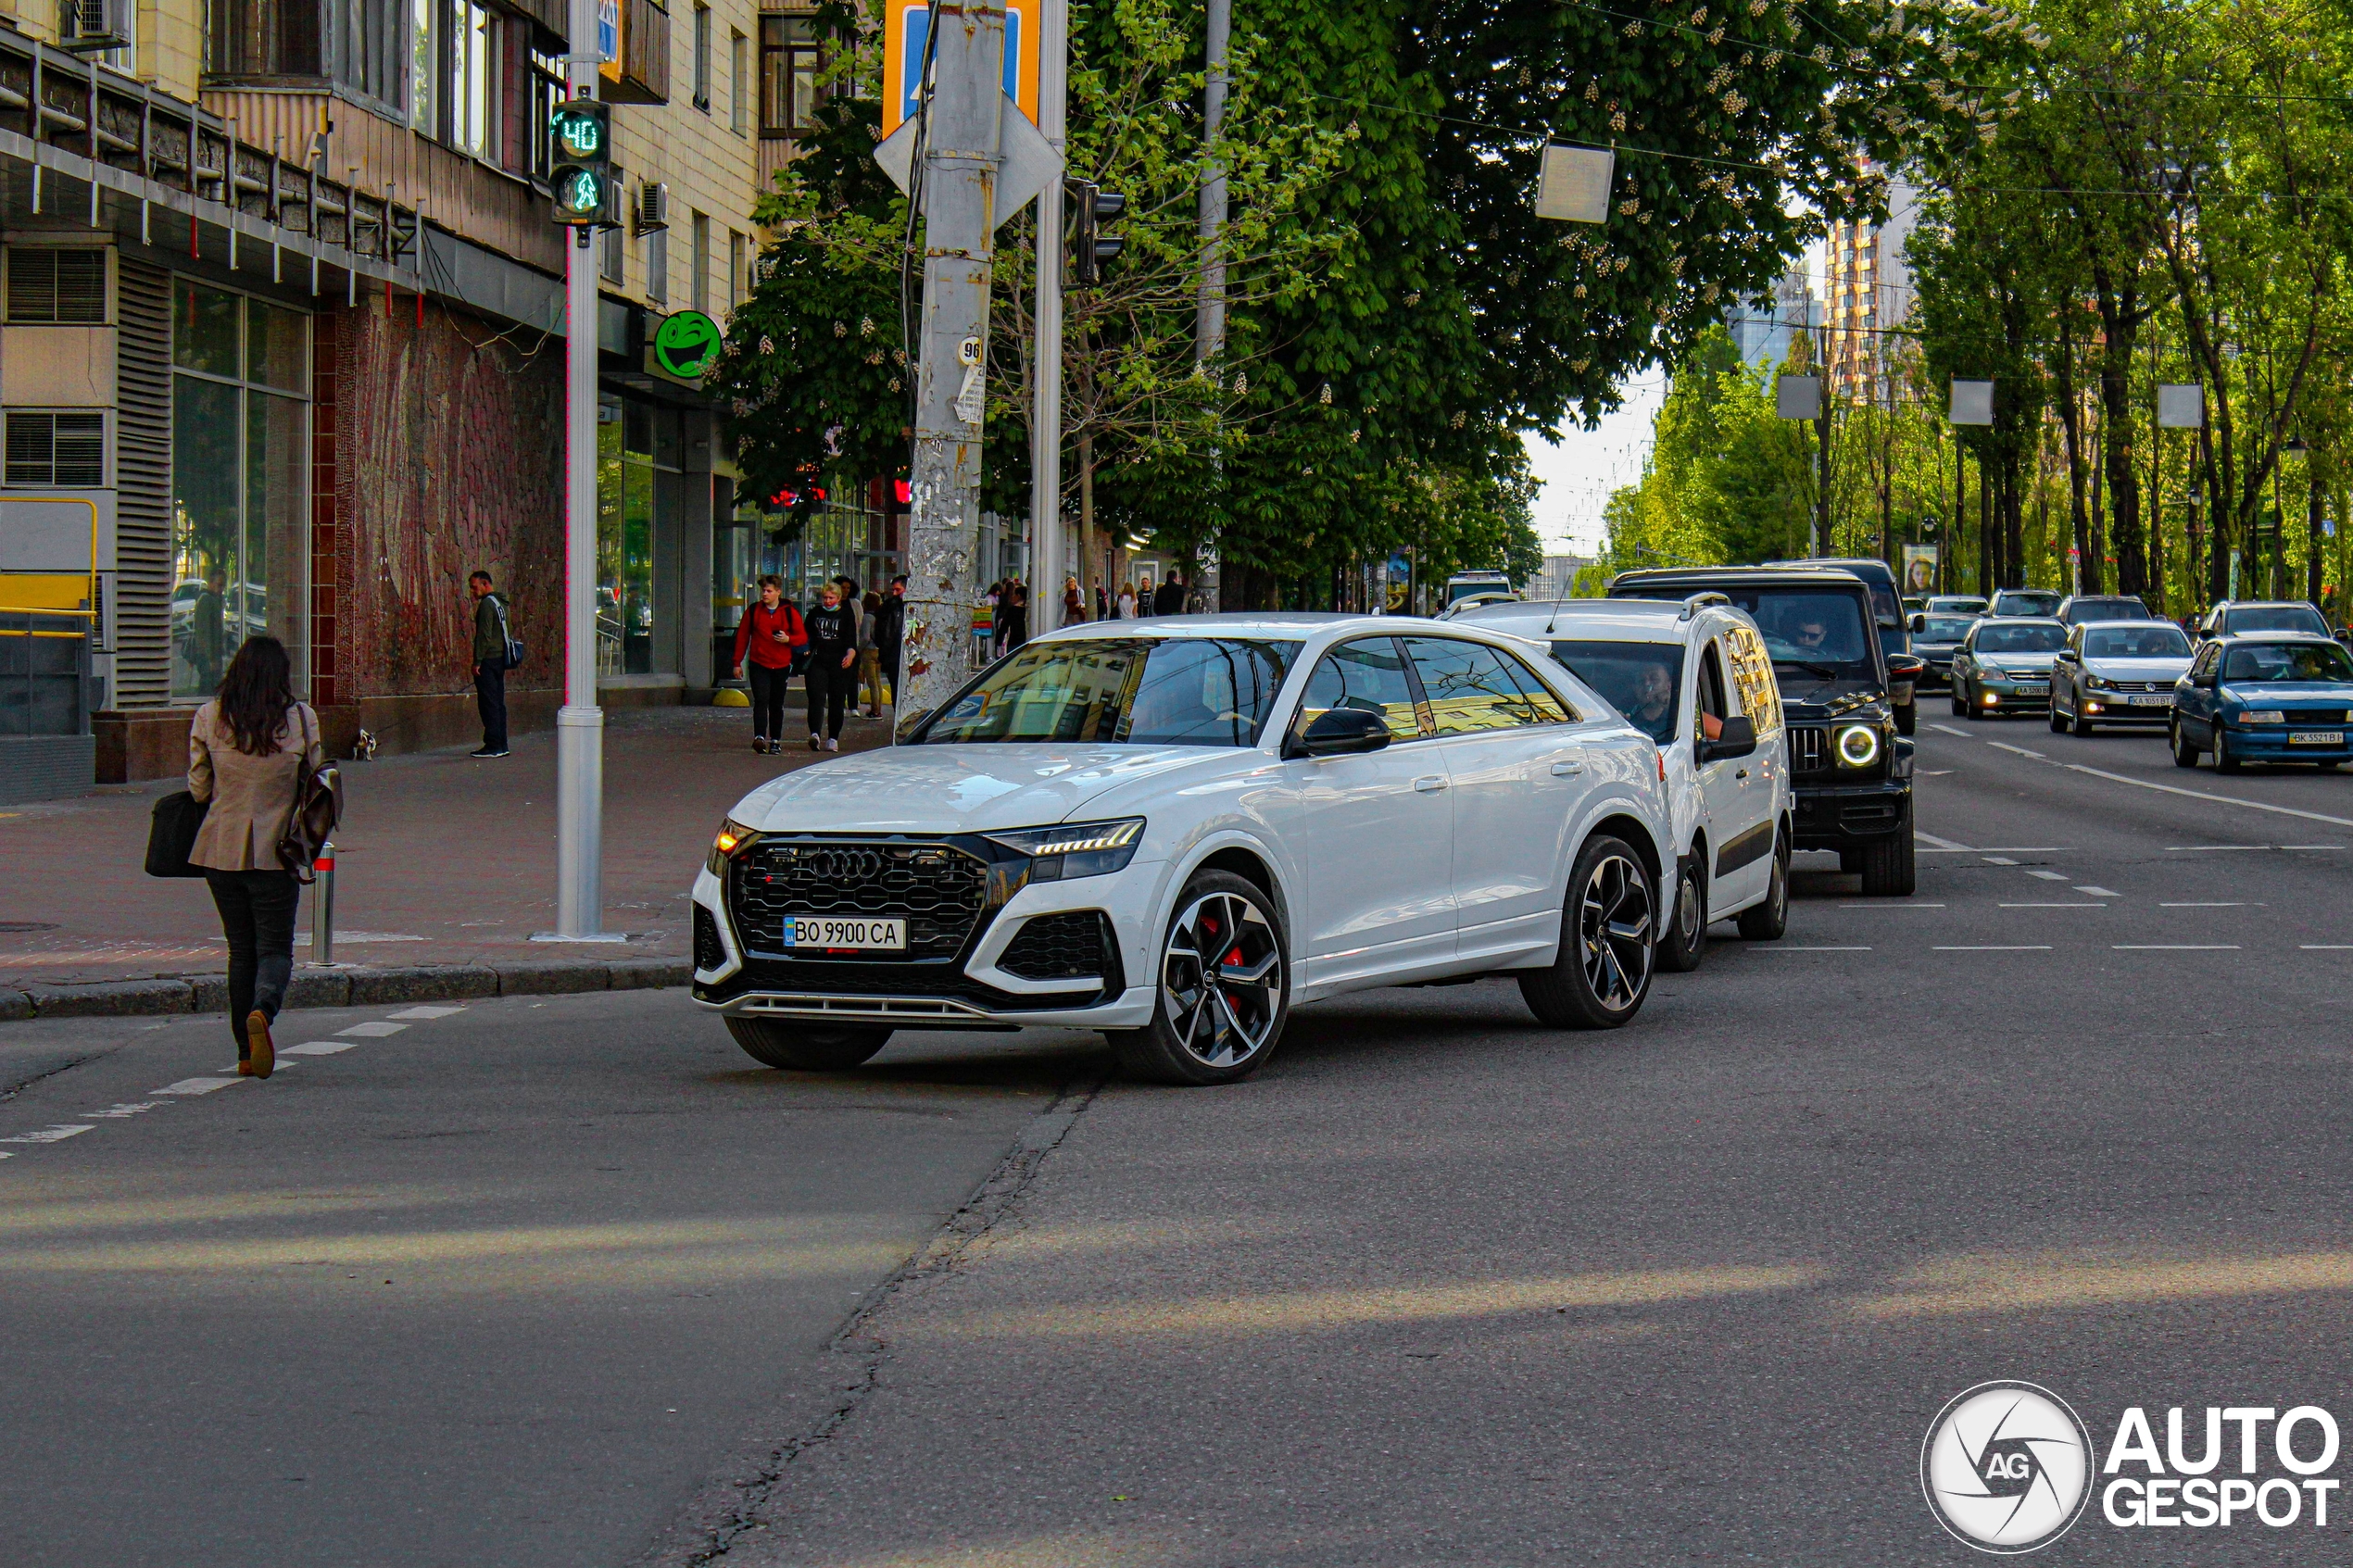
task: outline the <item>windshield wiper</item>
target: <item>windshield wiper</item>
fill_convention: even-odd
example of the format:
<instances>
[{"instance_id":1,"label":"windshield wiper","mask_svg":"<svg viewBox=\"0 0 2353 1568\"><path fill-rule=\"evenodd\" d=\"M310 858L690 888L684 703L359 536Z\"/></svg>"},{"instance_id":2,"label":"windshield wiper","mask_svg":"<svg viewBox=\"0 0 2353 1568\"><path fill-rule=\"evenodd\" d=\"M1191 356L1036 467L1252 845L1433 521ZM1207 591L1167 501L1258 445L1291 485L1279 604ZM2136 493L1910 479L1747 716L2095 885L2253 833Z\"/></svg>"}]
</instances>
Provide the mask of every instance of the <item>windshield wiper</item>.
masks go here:
<instances>
[{"instance_id":1,"label":"windshield wiper","mask_svg":"<svg viewBox=\"0 0 2353 1568\"><path fill-rule=\"evenodd\" d=\"M1835 680L1843 678L1845 671L1836 666L1801 659L1789 659L1773 660L1776 665L1785 665L1805 671L1825 680Z\"/></svg>"}]
</instances>

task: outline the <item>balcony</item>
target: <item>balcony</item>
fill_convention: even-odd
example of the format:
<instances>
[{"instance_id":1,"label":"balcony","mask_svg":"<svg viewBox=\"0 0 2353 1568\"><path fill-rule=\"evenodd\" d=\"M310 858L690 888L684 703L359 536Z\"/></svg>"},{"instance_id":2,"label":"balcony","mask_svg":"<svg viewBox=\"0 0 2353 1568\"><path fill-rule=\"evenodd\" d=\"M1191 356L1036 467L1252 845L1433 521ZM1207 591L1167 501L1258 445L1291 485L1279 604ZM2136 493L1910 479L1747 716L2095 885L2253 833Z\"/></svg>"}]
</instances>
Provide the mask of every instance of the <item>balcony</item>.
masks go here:
<instances>
[{"instance_id":1,"label":"balcony","mask_svg":"<svg viewBox=\"0 0 2353 1568\"><path fill-rule=\"evenodd\" d=\"M611 49L616 57L600 65L601 96L610 103L647 105L666 105L670 95L670 18L666 8L651 0L600 0L598 20L599 44Z\"/></svg>"}]
</instances>

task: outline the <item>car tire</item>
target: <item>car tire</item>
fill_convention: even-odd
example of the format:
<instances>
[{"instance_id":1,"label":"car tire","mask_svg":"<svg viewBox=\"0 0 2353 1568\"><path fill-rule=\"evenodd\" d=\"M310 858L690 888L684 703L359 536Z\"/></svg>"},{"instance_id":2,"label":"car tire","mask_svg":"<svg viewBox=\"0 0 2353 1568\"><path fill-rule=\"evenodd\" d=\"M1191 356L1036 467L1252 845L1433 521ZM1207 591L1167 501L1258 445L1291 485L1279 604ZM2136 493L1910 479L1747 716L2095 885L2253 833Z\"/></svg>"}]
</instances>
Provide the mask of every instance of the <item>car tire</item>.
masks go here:
<instances>
[{"instance_id":1,"label":"car tire","mask_svg":"<svg viewBox=\"0 0 2353 1568\"><path fill-rule=\"evenodd\" d=\"M1619 1027L1638 1014L1651 984L1657 940L1655 895L1650 872L1631 847L1612 835L1595 834L1581 847L1569 877L1557 958L1548 969L1519 972L1517 979L1526 1004L1540 1022L1554 1028L1600 1029Z\"/></svg>"},{"instance_id":2,"label":"car tire","mask_svg":"<svg viewBox=\"0 0 2353 1568\"><path fill-rule=\"evenodd\" d=\"M1186 882L1164 932L1156 965L1153 1020L1142 1029L1106 1032L1123 1073L1133 1079L1179 1086L1212 1086L1237 1082L1258 1069L1273 1054L1287 1021L1290 974L1286 930L1271 897L1256 884L1231 873L1203 870Z\"/></svg>"},{"instance_id":3,"label":"car tire","mask_svg":"<svg viewBox=\"0 0 2353 1568\"><path fill-rule=\"evenodd\" d=\"M1861 852L1861 893L1867 897L1908 897L1916 889L1916 851L1913 833L1907 828L1890 837L1871 842Z\"/></svg>"},{"instance_id":4,"label":"car tire","mask_svg":"<svg viewBox=\"0 0 2353 1568\"><path fill-rule=\"evenodd\" d=\"M1969 694L1968 698L1961 705L1964 717L1972 721L1982 721L1986 716L1981 707L1974 699L1974 694Z\"/></svg>"},{"instance_id":5,"label":"car tire","mask_svg":"<svg viewBox=\"0 0 2353 1568\"><path fill-rule=\"evenodd\" d=\"M2069 722L2054 700L2049 709L2048 716L2049 729L2055 734L2065 734L2069 727Z\"/></svg>"},{"instance_id":6,"label":"car tire","mask_svg":"<svg viewBox=\"0 0 2353 1568\"><path fill-rule=\"evenodd\" d=\"M774 1069L805 1072L842 1072L861 1065L882 1049L894 1032L889 1028L807 1027L788 1021L730 1016L724 1021L736 1044L755 1060Z\"/></svg>"},{"instance_id":7,"label":"car tire","mask_svg":"<svg viewBox=\"0 0 2353 1568\"><path fill-rule=\"evenodd\" d=\"M1658 940L1656 960L1658 968L1670 972L1691 972L1700 967L1707 943L1706 867L1704 846L1700 856L1685 856L1679 867L1674 917Z\"/></svg>"},{"instance_id":8,"label":"car tire","mask_svg":"<svg viewBox=\"0 0 2353 1568\"><path fill-rule=\"evenodd\" d=\"M2169 745L2174 763L2178 768L2192 769L2196 767L2200 754L2198 748L2189 743L2184 727L2177 720L2170 724Z\"/></svg>"},{"instance_id":9,"label":"car tire","mask_svg":"<svg viewBox=\"0 0 2353 1568\"><path fill-rule=\"evenodd\" d=\"M1897 707L1894 710L1894 723L1897 734L1910 737L1916 734L1917 726L1918 702L1916 697L1915 702Z\"/></svg>"},{"instance_id":10,"label":"car tire","mask_svg":"<svg viewBox=\"0 0 2353 1568\"><path fill-rule=\"evenodd\" d=\"M2231 752L2226 733L2219 722L2215 726L2213 751L2216 771L2225 773L2236 773L2242 771L2242 760Z\"/></svg>"},{"instance_id":11,"label":"car tire","mask_svg":"<svg viewBox=\"0 0 2353 1568\"><path fill-rule=\"evenodd\" d=\"M1737 918L1737 929L1743 939L1751 941L1778 941L1786 932L1789 891L1790 848L1785 835L1778 835L1767 896L1764 901L1743 911Z\"/></svg>"},{"instance_id":12,"label":"car tire","mask_svg":"<svg viewBox=\"0 0 2353 1568\"><path fill-rule=\"evenodd\" d=\"M2095 734L2095 722L2080 708L2072 716L2072 730L2075 736L2087 738Z\"/></svg>"},{"instance_id":13,"label":"car tire","mask_svg":"<svg viewBox=\"0 0 2353 1568\"><path fill-rule=\"evenodd\" d=\"M1965 718L1969 716L1969 706L1965 699L1961 687L1957 681L1951 687L1951 708L1953 716Z\"/></svg>"}]
</instances>

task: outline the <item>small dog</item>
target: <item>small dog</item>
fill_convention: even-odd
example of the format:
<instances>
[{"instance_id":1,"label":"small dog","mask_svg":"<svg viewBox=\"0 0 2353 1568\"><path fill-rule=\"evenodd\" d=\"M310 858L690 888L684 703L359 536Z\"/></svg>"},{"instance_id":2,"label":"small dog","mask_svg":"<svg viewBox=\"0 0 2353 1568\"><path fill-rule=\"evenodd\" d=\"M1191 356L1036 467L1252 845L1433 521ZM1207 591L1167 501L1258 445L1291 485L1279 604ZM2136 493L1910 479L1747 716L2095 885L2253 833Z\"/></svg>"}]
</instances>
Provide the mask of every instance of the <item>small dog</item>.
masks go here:
<instances>
[{"instance_id":1,"label":"small dog","mask_svg":"<svg viewBox=\"0 0 2353 1568\"><path fill-rule=\"evenodd\" d=\"M362 727L358 733L353 759L359 761L371 761L380 745L379 739Z\"/></svg>"}]
</instances>

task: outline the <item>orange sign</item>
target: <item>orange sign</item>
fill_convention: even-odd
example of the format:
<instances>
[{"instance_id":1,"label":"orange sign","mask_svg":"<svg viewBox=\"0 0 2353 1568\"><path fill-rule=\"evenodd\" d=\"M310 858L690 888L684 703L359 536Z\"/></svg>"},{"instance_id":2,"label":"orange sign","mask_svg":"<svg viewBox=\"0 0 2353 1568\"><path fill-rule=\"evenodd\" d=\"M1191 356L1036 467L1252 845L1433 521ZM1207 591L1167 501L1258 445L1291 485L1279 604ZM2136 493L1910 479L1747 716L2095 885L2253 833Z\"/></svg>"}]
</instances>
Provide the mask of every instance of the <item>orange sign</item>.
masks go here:
<instances>
[{"instance_id":1,"label":"orange sign","mask_svg":"<svg viewBox=\"0 0 2353 1568\"><path fill-rule=\"evenodd\" d=\"M886 137L916 113L922 100L931 9L925 0L887 0L884 33L884 84L881 132ZM1003 89L1033 124L1037 123L1039 66L1038 0L1014 0L1006 6Z\"/></svg>"}]
</instances>

